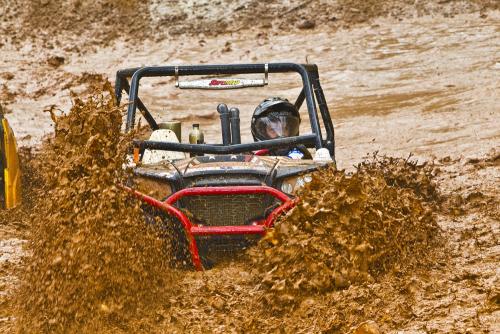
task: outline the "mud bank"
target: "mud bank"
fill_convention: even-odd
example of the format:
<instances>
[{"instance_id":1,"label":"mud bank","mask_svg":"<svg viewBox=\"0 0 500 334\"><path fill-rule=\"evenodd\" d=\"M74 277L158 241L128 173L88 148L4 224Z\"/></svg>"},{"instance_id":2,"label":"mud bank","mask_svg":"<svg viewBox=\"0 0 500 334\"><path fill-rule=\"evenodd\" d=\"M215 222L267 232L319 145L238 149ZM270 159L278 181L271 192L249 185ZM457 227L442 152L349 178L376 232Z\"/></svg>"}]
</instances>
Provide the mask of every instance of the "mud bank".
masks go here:
<instances>
[{"instance_id":1,"label":"mud bank","mask_svg":"<svg viewBox=\"0 0 500 334\"><path fill-rule=\"evenodd\" d=\"M327 29L349 28L359 24L368 23L377 18L388 18L400 20L432 15L438 18L452 17L465 13L478 13L485 16L487 11L500 9L498 2L494 0L430 1L411 2L398 0L383 1L363 0L312 1L308 0L273 1L241 0L223 0L212 3L204 0L161 1L155 0L144 1L140 3L128 0L83 0L79 1L25 0L1 0L0 13L5 19L0 26L4 39L0 43L12 42L20 47L27 41L38 43L47 49L62 48L67 51L87 51L108 45L121 38L131 41L150 39L158 41L169 37L202 36L211 37L231 32L261 29L275 33L304 31L316 28Z\"/></svg>"}]
</instances>

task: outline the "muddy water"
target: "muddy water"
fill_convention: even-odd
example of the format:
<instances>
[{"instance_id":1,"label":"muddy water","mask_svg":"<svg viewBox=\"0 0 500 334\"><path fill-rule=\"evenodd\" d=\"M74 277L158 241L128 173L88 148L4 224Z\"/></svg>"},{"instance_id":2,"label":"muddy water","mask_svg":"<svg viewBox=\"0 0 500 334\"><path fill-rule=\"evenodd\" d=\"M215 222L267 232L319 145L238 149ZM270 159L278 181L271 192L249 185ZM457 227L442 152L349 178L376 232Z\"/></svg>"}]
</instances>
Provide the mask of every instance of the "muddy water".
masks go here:
<instances>
[{"instance_id":1,"label":"muddy water","mask_svg":"<svg viewBox=\"0 0 500 334\"><path fill-rule=\"evenodd\" d=\"M305 33L277 35L252 31L213 38L191 38L139 44L119 43L113 47L99 49L96 53L81 56L58 49L40 51L36 46L25 45L20 51L5 45L0 48L0 73L12 72L15 77L0 76L1 99L12 112L8 116L22 144L38 143L42 135L51 131L49 114L39 112L53 103L69 111L70 100L67 85L84 71L102 73L112 78L116 69L131 66L162 64L233 63L277 61L313 62L319 65L322 82L336 126L338 162L341 167L349 167L368 153L378 149L384 153L403 155L413 152L420 156L481 156L500 143L498 94L499 90L500 52L500 14L490 13L486 19L474 15L462 15L446 19L427 18L402 22L383 20L347 31L313 31ZM453 255L459 269L455 275L436 267L430 275L438 278L415 277L416 299L412 311L419 319L403 327L416 331L426 328L440 332L465 332L470 325L474 332L476 317L492 328L498 321L498 312L478 314L477 304L495 303L494 281L498 276L496 265L498 222L475 213L462 219L441 218L440 225L450 232L455 243ZM201 122L209 141L219 141L218 122L215 106L221 101L241 108L243 124L249 121L252 110L265 96L279 95L293 99L299 88L298 78L294 75L280 77L271 75L271 86L261 89L219 92L181 91L175 89L169 80L145 80L142 85L144 99L160 119L178 118L185 121L184 136L191 122ZM470 179L462 178L464 159L451 165L449 177L459 176L457 185L447 190L464 190L464 196L475 190L477 180L487 178L482 184L498 184L498 169L489 168L490 174L485 175L470 168ZM207 273L207 277L229 284L225 273L241 269L236 264L234 268L223 268ZM20 254L21 243L16 240L3 242L5 253ZM45 60L59 54L65 56L65 63L57 68L50 67ZM207 283L194 274L187 277L203 290ZM197 320L199 312L194 306L192 310L183 308L179 314L192 312ZM213 310L208 305L204 311L211 319ZM249 130L243 128L244 139L250 140ZM13 277L6 274L5 282L14 282ZM498 188L493 187L489 191L494 197ZM281 322L276 318L274 329L278 329ZM232 282L229 291L240 288ZM481 242L480 249L474 242L474 237ZM246 267L241 272L242 277L250 270ZM393 312L400 311L397 302ZM248 278L252 290L255 283ZM10 290L10 283L2 286Z\"/></svg>"},{"instance_id":2,"label":"muddy water","mask_svg":"<svg viewBox=\"0 0 500 334\"><path fill-rule=\"evenodd\" d=\"M15 78L8 82L10 90L19 94L8 107L14 112L10 117L14 128L22 142L36 142L43 133L50 130L48 115L40 115L39 110L45 106L54 103L64 106L69 103L68 90L60 90L60 84L71 73L92 72L103 73L112 78L116 69L135 66L165 64L236 63L284 61L318 63L323 86L337 130L337 152L341 166L348 166L366 153L377 150L393 154L412 152L422 156L449 154L481 154L498 145L500 134L498 117L500 110L498 103L500 63L500 36L499 13L492 12L486 19L470 14L449 18L426 18L413 21L395 22L380 20L371 25L348 30L294 34L278 34L250 31L208 39L180 38L174 41L145 42L140 46L120 43L84 57L68 57L64 65L55 70L47 71L47 64L35 63L28 58L36 52L26 47L23 56L12 62L13 51L2 47L0 71L7 71L7 63L17 69ZM266 96L279 95L293 100L300 89L300 78L294 74L282 75L272 74L269 87L224 92L177 90L170 78L144 79L141 85L142 97L159 120L175 119L184 120L184 140L191 123L200 122L205 132L205 138L212 142L220 141L218 116L215 109L217 104L223 102L240 108L242 117L242 133L244 141L251 141L248 125L254 107ZM33 81L26 80L26 76L32 76L46 88L33 104L29 91L35 90ZM303 119L302 132L308 132L306 109L302 108ZM38 58L47 56L38 54Z\"/></svg>"}]
</instances>

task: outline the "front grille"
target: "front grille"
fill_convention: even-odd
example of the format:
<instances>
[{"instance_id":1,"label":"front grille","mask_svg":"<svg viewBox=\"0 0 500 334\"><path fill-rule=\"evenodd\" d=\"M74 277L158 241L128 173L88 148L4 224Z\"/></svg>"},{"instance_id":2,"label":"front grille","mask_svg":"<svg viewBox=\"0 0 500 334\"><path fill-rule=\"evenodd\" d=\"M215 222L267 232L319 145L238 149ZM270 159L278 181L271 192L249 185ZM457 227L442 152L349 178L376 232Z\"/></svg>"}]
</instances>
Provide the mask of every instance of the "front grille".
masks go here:
<instances>
[{"instance_id":1,"label":"front grille","mask_svg":"<svg viewBox=\"0 0 500 334\"><path fill-rule=\"evenodd\" d=\"M241 194L237 195L203 195L186 197L181 201L183 209L187 210L190 217L193 223L208 226L233 226L249 224L256 220L262 219L278 204L275 198L266 194Z\"/></svg>"}]
</instances>

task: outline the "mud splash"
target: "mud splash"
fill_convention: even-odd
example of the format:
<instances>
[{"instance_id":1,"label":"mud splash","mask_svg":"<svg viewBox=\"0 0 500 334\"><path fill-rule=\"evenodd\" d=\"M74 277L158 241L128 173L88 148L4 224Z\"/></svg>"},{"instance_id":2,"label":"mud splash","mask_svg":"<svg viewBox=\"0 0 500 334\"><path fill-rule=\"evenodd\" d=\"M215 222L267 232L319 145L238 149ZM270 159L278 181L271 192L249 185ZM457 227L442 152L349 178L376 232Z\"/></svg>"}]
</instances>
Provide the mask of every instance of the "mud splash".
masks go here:
<instances>
[{"instance_id":1,"label":"mud splash","mask_svg":"<svg viewBox=\"0 0 500 334\"><path fill-rule=\"evenodd\" d=\"M32 160L31 169L40 172L30 179L36 187L33 213L25 224L29 226L28 251L17 296L17 329L21 332L62 332L201 331L200 323L214 332L226 316L226 310L237 315L226 328L256 332L274 327L283 311L291 312L290 321L285 326L288 330L306 328L325 316L325 304L317 301L323 298L330 302L339 298L331 295L346 290L366 293L364 286L407 276L408 271L422 268L439 240L439 230L429 206L438 195L429 170L402 159L380 158L375 162L360 164L354 174L329 170L318 173L300 195L303 202L289 215L250 253L254 260L244 257L205 273L185 272L181 275L168 265L169 254L158 234L144 223L139 205L115 185L127 177L122 168L127 139L120 134L122 110L113 105L111 87L107 82L102 93L95 93L84 102L76 98L68 116L58 116L51 110L56 134L45 142L41 151ZM345 330L365 319L357 317L348 320L323 323L320 328L330 327ZM314 300L314 318L304 322L305 307ZM342 312L349 308L350 297L346 297ZM339 306L332 309L340 313Z\"/></svg>"},{"instance_id":2,"label":"mud splash","mask_svg":"<svg viewBox=\"0 0 500 334\"><path fill-rule=\"evenodd\" d=\"M428 166L417 165L405 159L377 158L377 162L371 161L360 165L354 174L331 170L319 172L302 192L300 205L279 222L276 229L268 234L256 248L252 249L244 256L205 272L185 275L179 283L179 294L165 303L164 307L158 310L157 332L233 332L266 333L274 332L349 333L360 324L368 320L375 320L384 331L403 324L411 318L410 304L414 296L415 273L427 271L435 259L441 256L436 246L442 244L441 232L431 211L438 193Z\"/></svg>"},{"instance_id":3,"label":"mud splash","mask_svg":"<svg viewBox=\"0 0 500 334\"><path fill-rule=\"evenodd\" d=\"M268 307L281 309L292 302L297 303L305 296L346 288L353 284L371 283L388 273L401 275L427 262L439 241L440 232L430 206L425 204L418 196L429 196L427 189L435 191L425 170L403 159L385 158L360 164L356 173L350 175L332 169L313 174L312 180L299 195L302 199L298 206L265 237L258 252L254 254L256 266L262 274L262 285L271 293Z\"/></svg>"},{"instance_id":4,"label":"mud splash","mask_svg":"<svg viewBox=\"0 0 500 334\"><path fill-rule=\"evenodd\" d=\"M38 198L29 222L30 230L25 269L21 276L21 285L17 295L18 331L23 332L89 332L99 330L126 331L129 318L141 318L149 306L154 306L169 278L165 274L167 255L161 241L154 232L144 224L138 203L130 199L117 185L125 176L122 169L125 142L120 134L122 110L114 106L110 84L106 83L102 93L93 95L85 102L75 98L73 107L67 116L57 117L52 113L55 124L55 136L44 143L42 151L38 157L40 172L43 178L43 194Z\"/></svg>"},{"instance_id":5,"label":"mud splash","mask_svg":"<svg viewBox=\"0 0 500 334\"><path fill-rule=\"evenodd\" d=\"M95 94L85 102L75 99L73 108L67 116L53 116L56 124L55 135L45 142L41 153L31 156L31 171L39 170L30 180L38 190L33 192L34 212L24 223L29 230L28 254L23 267L20 287L17 294L17 330L21 332L228 332L315 332L349 333L361 323L374 319L383 331L404 327L414 316L417 296L426 286L424 281L436 268L447 267L449 260L435 247L444 245L436 219L441 203L449 203L436 186L435 177L441 173L433 164L418 165L410 160L376 156L358 165L354 173L330 170L319 172L301 193L302 202L296 209L282 219L275 230L250 252L202 273L173 270L168 265L169 254L155 232L145 225L139 207L115 185L127 175L122 171L123 155L127 139L120 135L122 110L113 106L108 83L103 93ZM487 158L467 162L473 169L487 169L498 165L497 154ZM488 310L494 310L495 296L493 291L492 306Z\"/></svg>"}]
</instances>

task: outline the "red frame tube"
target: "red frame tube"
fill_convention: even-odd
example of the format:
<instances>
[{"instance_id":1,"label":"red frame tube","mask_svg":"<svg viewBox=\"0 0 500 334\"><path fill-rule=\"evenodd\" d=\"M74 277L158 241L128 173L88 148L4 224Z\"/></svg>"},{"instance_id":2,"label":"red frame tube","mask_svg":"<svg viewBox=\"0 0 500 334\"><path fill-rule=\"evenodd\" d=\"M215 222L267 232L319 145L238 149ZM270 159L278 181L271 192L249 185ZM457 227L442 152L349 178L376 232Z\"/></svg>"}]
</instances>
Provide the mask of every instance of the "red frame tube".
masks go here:
<instances>
[{"instance_id":1,"label":"red frame tube","mask_svg":"<svg viewBox=\"0 0 500 334\"><path fill-rule=\"evenodd\" d=\"M196 241L193 234L191 233L192 225L189 219L177 208L169 204L160 201L154 198L137 191L123 185L122 188L150 205L162 210L169 214L174 216L178 218L184 228L188 242L189 251L191 255L193 264L196 270L203 270Z\"/></svg>"},{"instance_id":2,"label":"red frame tube","mask_svg":"<svg viewBox=\"0 0 500 334\"><path fill-rule=\"evenodd\" d=\"M196 270L203 270L196 241L194 235L203 236L214 235L265 234L268 228L271 228L278 216L294 207L298 202L299 198L291 198L277 189L267 186L242 186L220 187L205 187L185 188L173 194L163 202L125 186L122 186L122 188L149 204L179 219L185 231L188 240L189 248L193 264ZM184 213L172 205L182 198L188 196L200 196L227 195L229 194L268 194L280 200L283 203L272 211L265 220L257 221L254 225L232 226L194 226Z\"/></svg>"},{"instance_id":3,"label":"red frame tube","mask_svg":"<svg viewBox=\"0 0 500 334\"><path fill-rule=\"evenodd\" d=\"M259 156L264 156L270 154L270 150L268 149L259 149L261 150L254 151L253 154Z\"/></svg>"},{"instance_id":4,"label":"red frame tube","mask_svg":"<svg viewBox=\"0 0 500 334\"><path fill-rule=\"evenodd\" d=\"M220 235L243 234L265 234L266 228L262 225L247 225L243 226L212 226L208 227L202 226L198 227L194 226L191 228L191 232L195 235Z\"/></svg>"},{"instance_id":5,"label":"red frame tube","mask_svg":"<svg viewBox=\"0 0 500 334\"><path fill-rule=\"evenodd\" d=\"M291 200L288 196L276 189L268 186L231 186L229 187L202 187L186 188L179 191L173 194L168 198L166 199L165 203L172 205L173 204L183 197L190 196L195 196L226 195L249 194L269 194L283 202Z\"/></svg>"}]
</instances>

